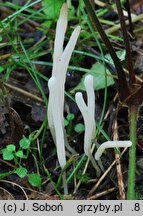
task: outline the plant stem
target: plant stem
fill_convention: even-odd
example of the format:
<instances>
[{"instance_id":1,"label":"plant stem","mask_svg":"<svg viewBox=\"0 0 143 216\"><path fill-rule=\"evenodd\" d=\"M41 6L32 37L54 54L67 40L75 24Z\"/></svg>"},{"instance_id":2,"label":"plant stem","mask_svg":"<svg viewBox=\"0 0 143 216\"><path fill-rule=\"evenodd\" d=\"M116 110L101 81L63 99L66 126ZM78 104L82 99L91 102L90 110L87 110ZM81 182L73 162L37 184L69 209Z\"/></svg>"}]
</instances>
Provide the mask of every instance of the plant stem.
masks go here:
<instances>
[{"instance_id":1,"label":"plant stem","mask_svg":"<svg viewBox=\"0 0 143 216\"><path fill-rule=\"evenodd\" d=\"M133 29L132 20L131 13L130 4L129 0L126 0L126 6L128 14L128 17L130 30L131 35L133 36Z\"/></svg>"},{"instance_id":2,"label":"plant stem","mask_svg":"<svg viewBox=\"0 0 143 216\"><path fill-rule=\"evenodd\" d=\"M129 168L128 173L129 171L128 178L128 182L127 199L130 200L134 200L135 198L135 176L136 160L136 134L137 124L137 120L138 106L134 105L132 105L129 107L129 111L130 131L130 139L132 143L132 146L130 147L129 154Z\"/></svg>"},{"instance_id":3,"label":"plant stem","mask_svg":"<svg viewBox=\"0 0 143 216\"><path fill-rule=\"evenodd\" d=\"M119 23L120 24L116 24L116 25L109 28L105 31L107 35L110 34L112 34L117 31L121 28L121 24ZM133 17L132 18L132 23L135 23L142 20L143 18L143 13L137 16ZM129 20L126 20L125 24L126 22L126 25L129 25Z\"/></svg>"},{"instance_id":4,"label":"plant stem","mask_svg":"<svg viewBox=\"0 0 143 216\"><path fill-rule=\"evenodd\" d=\"M105 33L105 32L100 23L96 14L91 5L89 0L84 0L85 7L87 11L90 21L94 30L99 32L100 35L110 54L113 60L115 67L117 71L118 77L118 84L119 82L118 88L119 94L121 101L122 101L128 97L129 95L129 90L125 74L124 69L123 69L121 64L112 45ZM123 90L124 88L124 92Z\"/></svg>"},{"instance_id":5,"label":"plant stem","mask_svg":"<svg viewBox=\"0 0 143 216\"><path fill-rule=\"evenodd\" d=\"M68 195L68 187L66 179L66 171L64 172L62 178L63 176L63 183L64 191L64 195Z\"/></svg>"},{"instance_id":6,"label":"plant stem","mask_svg":"<svg viewBox=\"0 0 143 216\"><path fill-rule=\"evenodd\" d=\"M133 69L132 56L130 44L129 38L126 26L124 17L122 8L120 0L116 0L116 4L117 8L120 21L122 31L125 45L126 51L126 58L128 67L129 75L129 84L131 88L132 86L135 82L136 81L135 78L135 74Z\"/></svg>"}]
</instances>

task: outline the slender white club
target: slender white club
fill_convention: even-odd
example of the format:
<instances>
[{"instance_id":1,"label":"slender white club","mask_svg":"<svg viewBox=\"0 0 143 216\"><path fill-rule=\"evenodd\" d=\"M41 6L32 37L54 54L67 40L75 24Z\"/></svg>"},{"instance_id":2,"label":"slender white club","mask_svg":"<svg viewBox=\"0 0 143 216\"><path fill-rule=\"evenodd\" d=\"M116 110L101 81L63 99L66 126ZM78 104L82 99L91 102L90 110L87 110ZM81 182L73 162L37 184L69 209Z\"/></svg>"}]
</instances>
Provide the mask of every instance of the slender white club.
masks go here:
<instances>
[{"instance_id":1,"label":"slender white club","mask_svg":"<svg viewBox=\"0 0 143 216\"><path fill-rule=\"evenodd\" d=\"M59 95L60 93L58 87L58 83L55 77L51 77L49 80L48 84L49 90L51 97L51 102L52 114L53 122L55 130L55 137L57 152L58 160L61 167L62 169L66 165L66 161L65 148L64 136L62 120L61 115L59 115L60 111L60 99Z\"/></svg>"},{"instance_id":2,"label":"slender white club","mask_svg":"<svg viewBox=\"0 0 143 216\"><path fill-rule=\"evenodd\" d=\"M105 149L110 148L121 148L119 147L125 148L129 147L133 144L132 143L131 141L109 141L102 143L99 147L95 154L95 159L98 160L99 160Z\"/></svg>"},{"instance_id":3,"label":"slender white club","mask_svg":"<svg viewBox=\"0 0 143 216\"><path fill-rule=\"evenodd\" d=\"M60 110L59 115L60 113L62 120L63 128L64 130L64 119L63 115L64 105L64 94L65 86L66 74L68 66L71 56L76 44L78 37L80 33L80 27L78 26L75 28L65 49L63 49L64 39L68 21L67 17L68 13L68 8L66 3L64 3L61 9L59 18L57 24L56 28L56 32L54 44L53 64L52 74L52 78L54 76L56 79L58 83L58 87L60 102L59 107L60 105ZM54 124L53 119L51 104L51 95L49 95L48 112L47 110L48 118L48 122L49 128L51 132L54 142L56 142L55 139L55 128Z\"/></svg>"},{"instance_id":4,"label":"slender white club","mask_svg":"<svg viewBox=\"0 0 143 216\"><path fill-rule=\"evenodd\" d=\"M92 140L94 136L95 132L96 125L95 124L95 97L93 85L93 77L92 75L88 75L85 77L84 84L86 89L87 95L87 106L86 104L83 98L83 97L82 93L78 92L77 92L75 96L76 102L83 116L85 126L84 143L84 151L87 156L89 156L90 155Z\"/></svg>"}]
</instances>

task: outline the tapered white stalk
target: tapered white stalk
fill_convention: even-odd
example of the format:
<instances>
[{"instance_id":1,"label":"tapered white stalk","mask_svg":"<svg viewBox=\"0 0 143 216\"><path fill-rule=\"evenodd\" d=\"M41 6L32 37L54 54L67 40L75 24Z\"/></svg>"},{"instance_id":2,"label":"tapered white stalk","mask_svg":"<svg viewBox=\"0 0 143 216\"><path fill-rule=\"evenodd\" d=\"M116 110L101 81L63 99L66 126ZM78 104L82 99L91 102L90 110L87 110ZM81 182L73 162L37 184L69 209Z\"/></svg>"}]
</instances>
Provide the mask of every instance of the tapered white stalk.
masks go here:
<instances>
[{"instance_id":1,"label":"tapered white stalk","mask_svg":"<svg viewBox=\"0 0 143 216\"><path fill-rule=\"evenodd\" d=\"M67 26L67 22L68 8L66 3L64 3L61 9L59 18L57 23L55 40L54 45L53 63L52 76L56 77L57 80L59 84L59 88L60 94L59 93L60 101L60 113L62 120L63 128L64 126L63 110L64 108L64 92L65 86L66 74L68 66L71 56L76 44L80 32L80 28L78 25L73 32L67 45L64 51L63 52L63 48L65 33ZM49 98L48 111L48 124L53 138L55 141L55 132L53 122L51 106L51 98Z\"/></svg>"},{"instance_id":2,"label":"tapered white stalk","mask_svg":"<svg viewBox=\"0 0 143 216\"><path fill-rule=\"evenodd\" d=\"M82 93L78 92L76 93L75 98L77 104L83 116L85 126L84 141L84 151L91 161L96 171L97 176L100 176L101 171L100 170L93 157L91 153L91 148L92 140L94 136L95 132L95 119L94 115L95 111L95 96L93 86L93 76L89 75L87 75L84 82L87 94L87 105L85 104Z\"/></svg>"},{"instance_id":3,"label":"tapered white stalk","mask_svg":"<svg viewBox=\"0 0 143 216\"><path fill-rule=\"evenodd\" d=\"M88 109L84 101L82 93L78 92L77 92L75 96L75 99L78 106L82 114L84 121L85 126L84 141L84 151L87 156L89 156L89 153L91 149L91 145L92 133L92 124L91 126L89 117L88 113L89 115Z\"/></svg>"},{"instance_id":4,"label":"tapered white stalk","mask_svg":"<svg viewBox=\"0 0 143 216\"><path fill-rule=\"evenodd\" d=\"M67 22L68 22L67 18L68 14L68 8L66 3L64 3L61 9L60 15L57 24L56 31L56 35L54 45L53 65L52 76L55 76L59 82L61 94L60 93L61 101L61 110L63 109L64 103L64 90L65 86L66 74L69 63L71 56L76 44L80 31L80 27L78 26L75 28L71 36L67 45L66 46L64 52L63 49L64 39L67 26Z\"/></svg>"},{"instance_id":5,"label":"tapered white stalk","mask_svg":"<svg viewBox=\"0 0 143 216\"><path fill-rule=\"evenodd\" d=\"M55 76L59 82L61 80L60 75L61 77L59 66L59 62L61 61L61 57L63 52L63 46L65 34L67 26L68 21L67 18L68 10L67 5L68 4L64 3L61 9L59 18L57 24L56 28L56 32L54 44L53 62L52 75L53 76ZM55 132L53 120L52 116L51 103L51 98L49 98L48 109L48 124L53 138L55 143ZM60 112L62 116L62 106ZM61 107L61 104L60 105Z\"/></svg>"},{"instance_id":6,"label":"tapered white stalk","mask_svg":"<svg viewBox=\"0 0 143 216\"><path fill-rule=\"evenodd\" d=\"M64 92L65 86L66 74L68 67L71 57L72 54L74 49L77 42L78 36L79 38L80 30L81 29L78 25L74 30L67 45L66 46L63 53L61 57L61 62L60 60L58 67L59 65L60 77L61 82L60 80L60 82L61 86L60 84L61 92L61 107L65 106L64 105Z\"/></svg>"},{"instance_id":7,"label":"tapered white stalk","mask_svg":"<svg viewBox=\"0 0 143 216\"><path fill-rule=\"evenodd\" d=\"M68 8L66 3L64 3L61 9L58 21L57 20L56 32L54 44L53 62L53 67L52 74L53 76L57 76L57 65L59 61L60 57L61 58L63 51L63 46L64 42L65 34L67 27L68 20L67 19L68 12Z\"/></svg>"},{"instance_id":8,"label":"tapered white stalk","mask_svg":"<svg viewBox=\"0 0 143 216\"><path fill-rule=\"evenodd\" d=\"M93 86L93 76L89 75L87 75L84 82L87 94L87 106L85 103L83 99L82 93L78 92L77 92L75 96L76 102L83 116L85 125L84 145L84 150L86 155L89 156L89 153L91 150L92 139L95 133L95 115L94 117L95 111L95 96Z\"/></svg>"},{"instance_id":9,"label":"tapered white stalk","mask_svg":"<svg viewBox=\"0 0 143 216\"><path fill-rule=\"evenodd\" d=\"M61 115L60 114L60 99L59 84L54 76L49 79L48 85L49 89L49 93L51 100L50 99L51 103L52 115L54 127L55 136L55 140L57 151L58 160L60 165L62 169L65 167L66 163L66 158L65 143L64 136L63 123L62 125L63 120ZM64 194L68 194L68 189L66 179L66 172L64 172L63 175L63 180Z\"/></svg>"},{"instance_id":10,"label":"tapered white stalk","mask_svg":"<svg viewBox=\"0 0 143 216\"><path fill-rule=\"evenodd\" d=\"M64 51L63 50L64 39L68 21L67 18L68 12L68 8L66 3L64 3L61 9L59 18L57 24L56 29L56 33L54 45L53 63L52 76L49 81L48 83L49 89L49 100L47 114L48 112L48 124L54 141L56 145L59 163L62 169L63 169L66 163L65 144L66 141L66 148L73 153L74 152L67 142L67 138L65 137L64 136L65 132L64 127L64 118L63 114L64 110L64 93L65 87L66 73L71 56L76 44L80 31L80 27L76 27L72 34L68 43ZM63 178L64 192L67 193L66 173L64 171Z\"/></svg>"},{"instance_id":11,"label":"tapered white stalk","mask_svg":"<svg viewBox=\"0 0 143 216\"><path fill-rule=\"evenodd\" d=\"M86 89L87 95L87 100L89 116L91 123L90 123L92 126L92 139L95 135L95 131L96 127L95 122L95 95L93 85L93 76L91 75L89 75L85 77L84 84Z\"/></svg>"},{"instance_id":12,"label":"tapered white stalk","mask_svg":"<svg viewBox=\"0 0 143 216\"><path fill-rule=\"evenodd\" d=\"M95 154L95 159L98 160L99 160L105 149L110 148L121 148L119 147L125 148L129 147L133 144L132 143L131 141L108 141L106 142L105 142L99 146L99 147Z\"/></svg>"},{"instance_id":13,"label":"tapered white stalk","mask_svg":"<svg viewBox=\"0 0 143 216\"><path fill-rule=\"evenodd\" d=\"M58 160L61 167L63 169L66 164L65 145L64 138L63 128L61 115L59 115L60 111L60 99L59 94L60 94L59 90L58 83L55 77L51 77L49 80L48 84L50 96L51 98L51 102L52 114L53 120L55 131L56 144Z\"/></svg>"},{"instance_id":14,"label":"tapered white stalk","mask_svg":"<svg viewBox=\"0 0 143 216\"><path fill-rule=\"evenodd\" d=\"M70 38L68 43L67 44L61 57L61 61L62 61L64 67L67 68L71 57L73 51L77 42L77 40L79 36L81 28L80 26L77 26L72 33L71 37Z\"/></svg>"}]
</instances>

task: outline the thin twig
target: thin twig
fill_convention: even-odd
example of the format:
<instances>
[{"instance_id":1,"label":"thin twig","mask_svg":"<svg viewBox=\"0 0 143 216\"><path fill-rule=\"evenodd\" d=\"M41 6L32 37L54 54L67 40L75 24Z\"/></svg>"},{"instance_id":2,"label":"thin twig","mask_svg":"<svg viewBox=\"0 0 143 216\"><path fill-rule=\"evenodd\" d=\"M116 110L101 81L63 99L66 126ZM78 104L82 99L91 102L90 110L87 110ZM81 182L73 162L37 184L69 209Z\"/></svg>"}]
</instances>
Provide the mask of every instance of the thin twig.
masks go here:
<instances>
[{"instance_id":1,"label":"thin twig","mask_svg":"<svg viewBox=\"0 0 143 216\"><path fill-rule=\"evenodd\" d=\"M14 182L6 180L0 180L0 182L8 183L17 187L20 188L24 195L26 199L27 201L28 199L28 197L24 189L22 188L24 187L22 187L18 184Z\"/></svg>"},{"instance_id":2,"label":"thin twig","mask_svg":"<svg viewBox=\"0 0 143 216\"><path fill-rule=\"evenodd\" d=\"M5 87L6 87L23 95L26 97L30 98L38 102L43 103L44 103L43 99L39 97L34 95L31 93L20 88L7 83L4 83Z\"/></svg>"},{"instance_id":3,"label":"thin twig","mask_svg":"<svg viewBox=\"0 0 143 216\"><path fill-rule=\"evenodd\" d=\"M106 30L105 31L107 35L110 34L112 34L117 31L121 28L121 24L119 23L120 24L116 24L116 25L111 27ZM132 18L132 23L139 22L137 21L142 21L143 19L143 13L137 16ZM129 20L126 20L125 23L127 25L129 25Z\"/></svg>"},{"instance_id":4,"label":"thin twig","mask_svg":"<svg viewBox=\"0 0 143 216\"><path fill-rule=\"evenodd\" d=\"M87 198L87 200L93 200L98 199L98 198L106 195L115 191L116 191L116 188L114 187L112 188L111 188L96 194Z\"/></svg>"},{"instance_id":5,"label":"thin twig","mask_svg":"<svg viewBox=\"0 0 143 216\"><path fill-rule=\"evenodd\" d=\"M131 88L132 86L135 82L136 81L135 78L135 74L133 68L132 56L131 51L130 43L128 34L125 21L122 8L120 0L116 0L116 3L118 12L121 25L121 27L123 35L124 42L126 51L126 55L127 63L129 74L129 84Z\"/></svg>"},{"instance_id":6,"label":"thin twig","mask_svg":"<svg viewBox=\"0 0 143 216\"><path fill-rule=\"evenodd\" d=\"M7 54L5 54L0 56L0 60L3 60L8 58L13 54L9 53Z\"/></svg>"},{"instance_id":7,"label":"thin twig","mask_svg":"<svg viewBox=\"0 0 143 216\"><path fill-rule=\"evenodd\" d=\"M96 191L98 187L107 175L115 164L116 164L116 160L115 159L112 163L104 173L99 179L97 183L96 183L90 191L88 195L88 197L89 197ZM125 152L127 149L126 147L122 152L121 155L122 156Z\"/></svg>"},{"instance_id":8,"label":"thin twig","mask_svg":"<svg viewBox=\"0 0 143 216\"><path fill-rule=\"evenodd\" d=\"M7 161L0 159L0 162L5 164L10 167L15 168L16 168L16 166Z\"/></svg>"},{"instance_id":9,"label":"thin twig","mask_svg":"<svg viewBox=\"0 0 143 216\"><path fill-rule=\"evenodd\" d=\"M125 200L125 190L124 185L122 172L121 167L120 158L119 154L115 152L116 165L117 175L118 182L119 194L119 199L121 200ZM113 127L113 140L118 140L118 133L117 124L117 120L115 117L115 121Z\"/></svg>"}]
</instances>

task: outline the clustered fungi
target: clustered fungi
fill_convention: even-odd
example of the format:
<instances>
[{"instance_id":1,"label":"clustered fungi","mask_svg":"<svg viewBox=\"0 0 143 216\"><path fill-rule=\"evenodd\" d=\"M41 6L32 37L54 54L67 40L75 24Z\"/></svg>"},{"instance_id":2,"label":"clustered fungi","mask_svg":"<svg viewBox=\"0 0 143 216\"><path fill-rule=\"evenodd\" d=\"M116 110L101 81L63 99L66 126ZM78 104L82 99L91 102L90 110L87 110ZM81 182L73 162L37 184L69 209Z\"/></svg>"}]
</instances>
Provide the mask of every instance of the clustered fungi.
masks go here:
<instances>
[{"instance_id":1,"label":"clustered fungi","mask_svg":"<svg viewBox=\"0 0 143 216\"><path fill-rule=\"evenodd\" d=\"M63 109L64 111L64 95L66 74L70 59L80 33L80 28L78 25L74 30L69 41L64 50L63 49L64 40L65 34L67 27L67 22L68 8L66 3L64 3L61 9L59 18L57 24L56 29L56 33L54 45L53 63L52 76L49 80L48 84L49 90L49 100L47 113L48 117L48 124L54 141L57 149L57 154L59 163L62 169L64 169L66 162L66 154L65 147L66 139L65 135ZM96 174L98 177L101 173L100 169L96 163L92 155L91 150L92 140L95 135L96 126L95 121L95 97L93 85L93 76L87 75L84 82L87 94L87 106L85 103L81 92L77 92L75 96L76 102L83 116L85 126L84 145L84 151L91 161L93 165L96 170ZM129 141L109 141L100 145L95 155L95 159L99 160L103 152L107 148L130 147L132 143ZM68 190L66 180L66 175L64 171L63 177L63 181L64 193L67 194Z\"/></svg>"},{"instance_id":2,"label":"clustered fungi","mask_svg":"<svg viewBox=\"0 0 143 216\"><path fill-rule=\"evenodd\" d=\"M95 131L96 127L95 122L95 95L93 85L93 76L91 75L87 75L85 78L84 83L87 94L87 105L85 104L82 93L81 92L77 92L75 96L76 102L83 116L85 126L84 143L84 151L87 156L88 157L89 157L96 171L97 176L100 176L101 172L100 169L94 159L92 155L91 150L92 141L95 135Z\"/></svg>"},{"instance_id":3,"label":"clustered fungi","mask_svg":"<svg viewBox=\"0 0 143 216\"><path fill-rule=\"evenodd\" d=\"M56 145L57 150L57 154L60 166L61 166L62 170L66 164L65 139L64 132L64 118L63 114L64 108L64 96L65 84L66 74L68 66L71 56L76 44L80 31L80 27L78 26L75 28L71 36L69 41L64 50L63 51L64 39L67 26L67 22L68 8L66 3L64 3L61 9L59 18L57 24L56 31L56 35L55 39L54 46L53 65L52 76L49 80L48 84L49 88L49 94L48 115L48 124L54 141ZM65 174L64 172L63 179L64 189L65 193L68 193Z\"/></svg>"}]
</instances>

